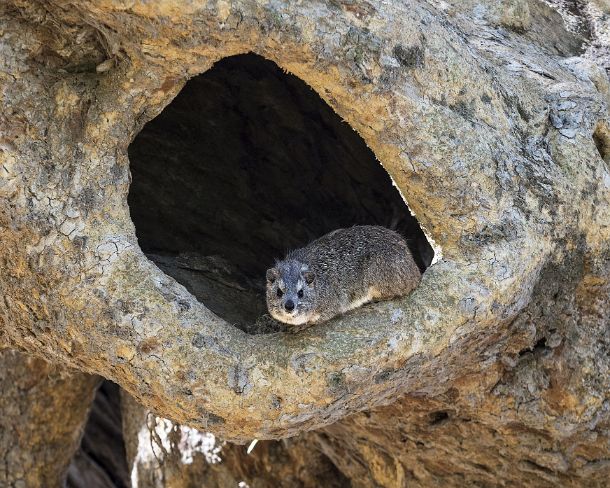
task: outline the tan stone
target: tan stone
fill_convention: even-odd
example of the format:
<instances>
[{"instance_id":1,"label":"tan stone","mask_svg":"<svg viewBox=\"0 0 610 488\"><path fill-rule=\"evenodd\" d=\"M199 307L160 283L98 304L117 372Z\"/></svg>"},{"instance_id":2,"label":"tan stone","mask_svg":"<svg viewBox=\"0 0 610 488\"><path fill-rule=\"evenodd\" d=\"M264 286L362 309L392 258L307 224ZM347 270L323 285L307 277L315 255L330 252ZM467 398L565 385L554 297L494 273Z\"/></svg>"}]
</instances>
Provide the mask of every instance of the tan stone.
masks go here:
<instances>
[{"instance_id":1,"label":"tan stone","mask_svg":"<svg viewBox=\"0 0 610 488\"><path fill-rule=\"evenodd\" d=\"M491 472L523 482L525 473L548 485L582 479L570 474L580 462L571 455L571 439L592 430L603 438L608 431L608 263L610 235L610 173L593 135L600 122L608 124L608 84L603 69L581 56L579 37L566 31L550 8L534 2L502 22L519 28L506 30L484 17L481 23L442 2L370 2L358 9L350 2L148 2L98 1L37 3L13 0L0 6L0 91L2 95L0 179L0 322L3 341L37 355L112 379L157 414L238 442L285 437L328 426L345 449L371 460L371 483L389 486L412 478L425 487L461 471L467 481L493 483ZM249 336L210 312L181 286L154 266L139 249L127 202L129 181L126 149L135 133L170 102L189 77L203 72L222 57L251 51L272 60L314 88L363 138L391 176L436 247L439 260L427 270L417 291L402 300L375 304L298 335ZM367 416L347 414L394 403L380 416L405 415L406 437L432 441L441 428L448 455L399 451L384 458L368 439L359 446L348 423ZM469 433L460 420L412 435L419 425L407 411L412 397L423 418L436 403L444 409L454 402L478 427ZM496 464L483 468L458 455L463 437L467 452L481 452L481 444L495 454ZM606 451L577 469L595 481L608 472ZM306 352L320 359L311 371L294 371L292 358ZM338 450L327 453L346 474L355 472ZM397 449L397 432L380 436ZM112 182L106 176L114 169L123 176ZM480 378L459 388L462 377ZM506 450L496 437L506 431ZM375 424L362 420L368 433ZM446 397L456 387L457 400ZM499 383L483 388L492 377Z\"/></svg>"}]
</instances>

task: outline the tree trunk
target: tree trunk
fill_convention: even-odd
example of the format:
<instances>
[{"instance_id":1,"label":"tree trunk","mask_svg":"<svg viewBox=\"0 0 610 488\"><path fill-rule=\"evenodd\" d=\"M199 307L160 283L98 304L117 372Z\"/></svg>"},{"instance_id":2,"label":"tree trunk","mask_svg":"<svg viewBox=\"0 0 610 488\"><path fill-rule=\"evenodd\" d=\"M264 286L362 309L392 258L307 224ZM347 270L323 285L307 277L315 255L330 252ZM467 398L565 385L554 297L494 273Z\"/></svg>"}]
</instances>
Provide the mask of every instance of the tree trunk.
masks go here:
<instances>
[{"instance_id":1,"label":"tree trunk","mask_svg":"<svg viewBox=\"0 0 610 488\"><path fill-rule=\"evenodd\" d=\"M591 21L567 30L560 14L538 0L367 2L212 1L208 2L40 1L9 0L0 6L0 299L0 343L54 362L111 379L136 399L128 401L127 456L135 465L137 438L152 417L171 419L172 433L186 426L238 443L300 436L291 442L261 443L248 458L233 445L224 467L208 468L208 479L252 482L253 487L281 484L265 467L284 459L303 473L292 473L295 485L310 486L314 479L334 479L353 486L461 486L465 485L602 486L610 475L610 138L607 26ZM261 314L262 271L277 253L333 226L349 225L359 218L386 225L393 221L416 245L424 277L409 297L368 305L327 323L295 334L268 326ZM294 102L300 116L279 117L302 92L294 81L270 85L291 95L261 100L240 93L239 82L226 94L249 114L248 124L232 123L237 110L230 104L214 124L205 104L219 78L191 82L192 98L181 98L137 137L144 124L160 114L190 79L207 71L220 59L253 52L307 83L363 140L361 149L322 111ZM586 19L607 6L602 1L580 4L574 18ZM152 485L172 476L152 463L146 466ZM206 128L222 122L221 142L201 138ZM368 165L377 158L386 174L380 176ZM288 128L289 141L272 124ZM282 188L298 182L283 199ZM303 462L312 447L312 467ZM239 126L239 139L226 132ZM343 202L337 214L329 202ZM318 127L315 138L302 135Z\"/></svg>"}]
</instances>

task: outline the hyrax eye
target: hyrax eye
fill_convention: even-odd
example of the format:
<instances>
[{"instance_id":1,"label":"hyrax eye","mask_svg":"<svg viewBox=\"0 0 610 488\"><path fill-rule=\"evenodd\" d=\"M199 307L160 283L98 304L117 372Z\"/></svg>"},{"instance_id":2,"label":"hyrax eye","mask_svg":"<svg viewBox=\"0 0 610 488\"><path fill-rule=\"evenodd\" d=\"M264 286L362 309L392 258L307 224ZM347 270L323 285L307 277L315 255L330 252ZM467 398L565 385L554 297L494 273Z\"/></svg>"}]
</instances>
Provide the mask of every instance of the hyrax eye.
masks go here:
<instances>
[{"instance_id":1,"label":"hyrax eye","mask_svg":"<svg viewBox=\"0 0 610 488\"><path fill-rule=\"evenodd\" d=\"M298 298L303 298L304 293L302 289L300 290L299 290L297 294Z\"/></svg>"},{"instance_id":2,"label":"hyrax eye","mask_svg":"<svg viewBox=\"0 0 610 488\"><path fill-rule=\"evenodd\" d=\"M284 294L282 290L278 288L276 293L278 298L281 298L283 295Z\"/></svg>"}]
</instances>

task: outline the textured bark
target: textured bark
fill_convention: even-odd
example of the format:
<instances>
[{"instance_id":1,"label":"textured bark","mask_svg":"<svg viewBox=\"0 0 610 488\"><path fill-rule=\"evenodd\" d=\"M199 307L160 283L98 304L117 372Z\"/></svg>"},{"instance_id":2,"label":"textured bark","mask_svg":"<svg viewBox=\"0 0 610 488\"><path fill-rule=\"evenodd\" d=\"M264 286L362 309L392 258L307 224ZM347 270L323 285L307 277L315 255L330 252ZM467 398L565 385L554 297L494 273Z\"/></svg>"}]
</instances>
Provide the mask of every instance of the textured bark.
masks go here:
<instances>
[{"instance_id":1,"label":"textured bark","mask_svg":"<svg viewBox=\"0 0 610 488\"><path fill-rule=\"evenodd\" d=\"M496 2L278 2L120 2L10 2L1 5L0 88L2 95L0 172L1 340L40 356L113 379L157 415L239 442L286 437L325 426L324 430L304 435L357 486L500 484L558 485L601 484L608 475L609 370L610 142L608 74L590 58L600 51L578 31L566 32L560 16L543 2L519 0ZM404 299L367 306L325 325L297 334L249 335L231 325L149 261L138 244L127 201L130 180L127 147L139 130L174 98L188 78L206 71L221 58L250 51L273 61L308 84L359 133L392 178L434 245L438 261L427 269L417 290Z\"/></svg>"},{"instance_id":2,"label":"textured bark","mask_svg":"<svg viewBox=\"0 0 610 488\"><path fill-rule=\"evenodd\" d=\"M37 488L62 486L71 459L79 445L82 432L99 379L94 376L66 370L39 359L29 357L15 351L5 349L0 351L0 486L10 488Z\"/></svg>"}]
</instances>

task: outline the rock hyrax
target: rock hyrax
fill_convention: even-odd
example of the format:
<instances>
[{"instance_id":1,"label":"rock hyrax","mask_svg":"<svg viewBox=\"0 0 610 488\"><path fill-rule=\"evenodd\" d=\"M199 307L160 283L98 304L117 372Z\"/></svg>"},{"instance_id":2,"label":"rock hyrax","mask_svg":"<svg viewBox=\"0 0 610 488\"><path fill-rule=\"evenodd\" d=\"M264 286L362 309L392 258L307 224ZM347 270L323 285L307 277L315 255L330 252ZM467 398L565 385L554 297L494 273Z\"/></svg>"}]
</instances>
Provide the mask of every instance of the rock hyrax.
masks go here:
<instances>
[{"instance_id":1,"label":"rock hyrax","mask_svg":"<svg viewBox=\"0 0 610 488\"><path fill-rule=\"evenodd\" d=\"M349 228L335 230L310 243L306 247L289 252L284 260L276 262L275 266L267 270L266 276L267 280L266 297L268 311L276 320L293 325L313 324L325 321L372 300L393 298L407 294L416 287L421 275L405 241L399 234L387 228L376 226L356 226Z\"/></svg>"}]
</instances>

